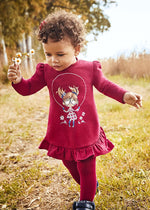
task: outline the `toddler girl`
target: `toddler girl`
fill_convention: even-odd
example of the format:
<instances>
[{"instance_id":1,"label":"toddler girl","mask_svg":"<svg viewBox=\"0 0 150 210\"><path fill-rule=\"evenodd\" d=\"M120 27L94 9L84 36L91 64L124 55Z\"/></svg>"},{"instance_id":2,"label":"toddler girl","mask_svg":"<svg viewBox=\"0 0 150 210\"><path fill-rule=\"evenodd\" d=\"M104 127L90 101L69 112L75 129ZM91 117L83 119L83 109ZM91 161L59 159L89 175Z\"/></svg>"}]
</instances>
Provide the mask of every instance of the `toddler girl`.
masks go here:
<instances>
[{"instance_id":1,"label":"toddler girl","mask_svg":"<svg viewBox=\"0 0 150 210\"><path fill-rule=\"evenodd\" d=\"M38 35L39 40L42 42L43 47L46 58L46 63L39 63L36 68L36 72L31 78L26 80L21 76L21 72L18 66L14 65L9 66L8 77L16 91L23 96L34 94L45 86L48 88L50 97L50 106L48 124L46 136L39 146L40 149L46 149L48 152L48 156L62 160L63 163L74 179L80 186L80 200L73 203L73 209L83 210L95 209L94 198L98 184L96 176L96 157L108 153L113 149L114 145L107 139L103 130L100 126L93 95L93 86L102 93L114 99L123 104L126 103L136 107L137 108L141 107L141 96L127 91L115 84L105 78L101 70L101 65L98 61L90 62L83 60L78 60L77 57L84 42L84 26L77 16L63 11L59 11L50 15L41 23Z\"/></svg>"}]
</instances>

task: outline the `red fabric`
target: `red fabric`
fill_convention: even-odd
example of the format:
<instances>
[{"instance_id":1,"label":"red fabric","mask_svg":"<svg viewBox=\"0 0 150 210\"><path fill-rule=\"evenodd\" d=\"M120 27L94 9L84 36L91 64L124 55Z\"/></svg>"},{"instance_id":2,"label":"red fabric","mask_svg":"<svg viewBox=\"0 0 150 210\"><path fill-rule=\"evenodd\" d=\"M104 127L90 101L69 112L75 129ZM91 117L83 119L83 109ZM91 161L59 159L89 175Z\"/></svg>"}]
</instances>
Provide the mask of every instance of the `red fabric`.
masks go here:
<instances>
[{"instance_id":1,"label":"red fabric","mask_svg":"<svg viewBox=\"0 0 150 210\"><path fill-rule=\"evenodd\" d=\"M23 79L19 84L13 84L13 86L17 92L23 95L29 95L35 93L45 86L48 86L50 97L50 106L48 124L46 136L38 148L48 150L48 155L52 157L64 160L84 160L91 156L96 156L105 154L109 152L113 149L114 145L107 139L103 130L100 126L93 93L93 85L102 93L122 103L123 103L123 96L126 91L105 78L102 72L100 63L96 61L90 62L78 60L77 62L66 69L59 72L54 69L47 64L38 64L34 75L28 80ZM71 115L75 117L70 118L66 117ZM70 103L71 107L67 106L67 103Z\"/></svg>"},{"instance_id":2,"label":"red fabric","mask_svg":"<svg viewBox=\"0 0 150 210\"><path fill-rule=\"evenodd\" d=\"M84 200L93 201L95 196L96 190L97 179L96 178L96 158L94 157L95 158L90 158L86 160L82 161L79 161L77 165L78 166L78 170L80 175L80 200Z\"/></svg>"},{"instance_id":3,"label":"red fabric","mask_svg":"<svg viewBox=\"0 0 150 210\"><path fill-rule=\"evenodd\" d=\"M63 162L64 164L67 168L71 174L72 176L79 185L80 183L80 200L84 200L93 201L96 191L96 185L97 181L96 176L96 159L97 158L93 157L85 160L76 162L74 161L68 161L64 160Z\"/></svg>"},{"instance_id":4,"label":"red fabric","mask_svg":"<svg viewBox=\"0 0 150 210\"><path fill-rule=\"evenodd\" d=\"M71 161L63 160L63 163L65 166L69 171L75 181L80 185L80 176L77 166L77 162L75 161Z\"/></svg>"},{"instance_id":5,"label":"red fabric","mask_svg":"<svg viewBox=\"0 0 150 210\"><path fill-rule=\"evenodd\" d=\"M96 143L92 145L85 147L77 149L73 149L62 147L57 146L50 144L45 140L44 139L40 145L40 148L48 150L48 156L58 159L65 160L76 160L74 161L82 160L86 159L92 156L97 156L106 154L110 152L114 147L114 145L107 139L105 134L102 128L100 128L100 135Z\"/></svg>"}]
</instances>

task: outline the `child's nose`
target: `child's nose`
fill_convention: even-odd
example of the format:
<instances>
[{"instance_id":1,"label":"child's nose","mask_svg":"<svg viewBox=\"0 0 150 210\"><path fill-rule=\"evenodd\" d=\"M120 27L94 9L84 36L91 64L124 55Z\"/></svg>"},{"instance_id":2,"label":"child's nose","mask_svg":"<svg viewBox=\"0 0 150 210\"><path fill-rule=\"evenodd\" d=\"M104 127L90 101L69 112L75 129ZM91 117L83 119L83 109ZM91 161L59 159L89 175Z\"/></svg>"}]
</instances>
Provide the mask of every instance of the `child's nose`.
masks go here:
<instances>
[{"instance_id":1,"label":"child's nose","mask_svg":"<svg viewBox=\"0 0 150 210\"><path fill-rule=\"evenodd\" d=\"M58 60L55 56L52 56L51 60L52 58L52 63L57 63L58 61Z\"/></svg>"}]
</instances>

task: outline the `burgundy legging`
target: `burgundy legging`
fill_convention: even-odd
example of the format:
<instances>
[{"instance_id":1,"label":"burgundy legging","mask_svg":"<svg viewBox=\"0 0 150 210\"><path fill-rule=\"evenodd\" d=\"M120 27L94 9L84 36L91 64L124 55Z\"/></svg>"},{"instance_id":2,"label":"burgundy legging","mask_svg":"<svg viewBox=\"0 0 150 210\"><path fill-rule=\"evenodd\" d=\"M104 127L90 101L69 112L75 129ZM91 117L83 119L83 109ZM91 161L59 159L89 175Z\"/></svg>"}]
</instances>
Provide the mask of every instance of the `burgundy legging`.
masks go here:
<instances>
[{"instance_id":1,"label":"burgundy legging","mask_svg":"<svg viewBox=\"0 0 150 210\"><path fill-rule=\"evenodd\" d=\"M94 199L95 194L96 190L96 181L97 183L96 176L96 159L95 157L91 157L87 159L82 161L74 162L76 161L71 161L63 160L63 163L69 171L74 179L79 185L80 183L80 200L84 200L93 201Z\"/></svg>"}]
</instances>

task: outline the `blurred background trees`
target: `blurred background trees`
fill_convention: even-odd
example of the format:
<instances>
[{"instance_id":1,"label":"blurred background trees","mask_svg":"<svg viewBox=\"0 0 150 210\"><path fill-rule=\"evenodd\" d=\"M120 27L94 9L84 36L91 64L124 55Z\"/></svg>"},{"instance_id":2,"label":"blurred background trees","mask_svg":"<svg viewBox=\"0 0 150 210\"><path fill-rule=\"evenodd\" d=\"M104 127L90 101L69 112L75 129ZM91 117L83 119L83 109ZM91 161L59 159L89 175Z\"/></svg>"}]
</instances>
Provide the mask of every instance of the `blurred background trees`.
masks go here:
<instances>
[{"instance_id":1,"label":"blurred background trees","mask_svg":"<svg viewBox=\"0 0 150 210\"><path fill-rule=\"evenodd\" d=\"M84 21L87 33L93 33L95 38L99 33L109 29L110 25L109 18L104 14L104 9L109 6L116 2L109 0L50 0L25 0L27 1L21 0L0 0L0 55L0 61L1 65L8 65L7 52L11 51L10 55L13 50L19 49L23 52L25 52L32 48L32 42L31 33L36 30L39 26L40 22L46 17L46 15L57 9L63 9L75 13L81 17Z\"/></svg>"}]
</instances>

